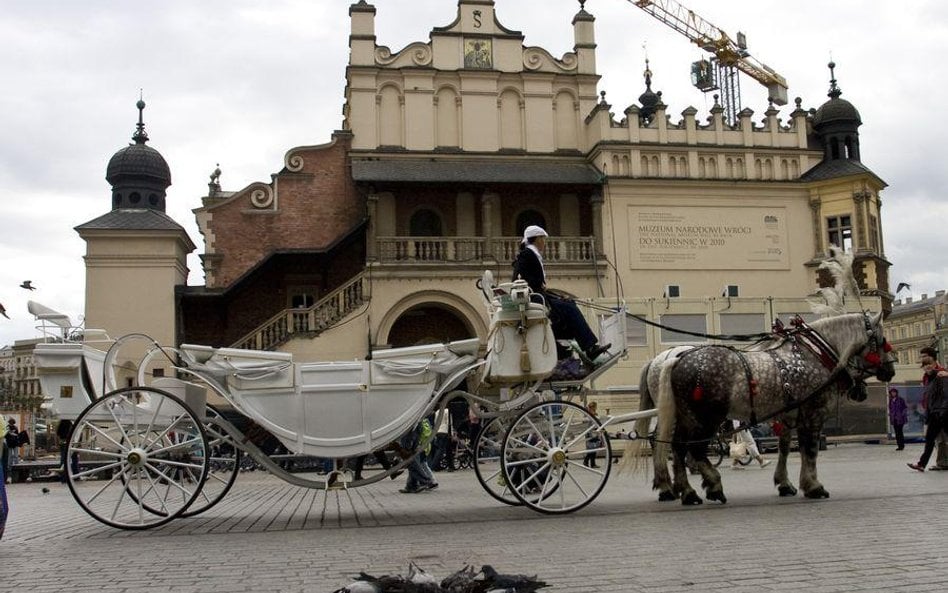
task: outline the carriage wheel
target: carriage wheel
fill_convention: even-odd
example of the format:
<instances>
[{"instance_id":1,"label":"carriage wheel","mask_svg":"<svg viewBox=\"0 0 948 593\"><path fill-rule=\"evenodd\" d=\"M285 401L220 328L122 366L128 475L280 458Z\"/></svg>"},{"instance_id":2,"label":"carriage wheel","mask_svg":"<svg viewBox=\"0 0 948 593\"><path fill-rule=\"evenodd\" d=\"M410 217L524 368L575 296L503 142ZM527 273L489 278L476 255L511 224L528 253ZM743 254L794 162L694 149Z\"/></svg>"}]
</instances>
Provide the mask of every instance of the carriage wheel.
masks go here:
<instances>
[{"instance_id":1,"label":"carriage wheel","mask_svg":"<svg viewBox=\"0 0 948 593\"><path fill-rule=\"evenodd\" d=\"M74 463L67 463L68 485L74 497L83 509L95 519L110 526L125 529L144 529L161 525L180 515L198 496L208 471L210 447L203 423L182 401L170 393L149 387L128 387L111 392L89 405L76 420L67 450L67 459L78 458L78 472L72 472Z\"/></svg>"},{"instance_id":2,"label":"carriage wheel","mask_svg":"<svg viewBox=\"0 0 948 593\"><path fill-rule=\"evenodd\" d=\"M208 475L197 499L180 514L182 518L196 515L205 511L216 505L229 491L233 485L240 470L242 452L236 445L230 435L216 425L212 420L204 424L210 452ZM222 417L217 409L207 404L207 419Z\"/></svg>"},{"instance_id":3,"label":"carriage wheel","mask_svg":"<svg viewBox=\"0 0 948 593\"><path fill-rule=\"evenodd\" d=\"M511 425L505 436L501 453L502 469L511 494L522 503L539 512L553 514L573 512L587 505L598 496L608 479L612 465L611 445L606 437L600 435L597 446L588 447L586 442L597 434L600 422L580 405L569 402L541 402L522 412ZM588 467L583 464L586 454L596 452L598 467Z\"/></svg>"}]
</instances>

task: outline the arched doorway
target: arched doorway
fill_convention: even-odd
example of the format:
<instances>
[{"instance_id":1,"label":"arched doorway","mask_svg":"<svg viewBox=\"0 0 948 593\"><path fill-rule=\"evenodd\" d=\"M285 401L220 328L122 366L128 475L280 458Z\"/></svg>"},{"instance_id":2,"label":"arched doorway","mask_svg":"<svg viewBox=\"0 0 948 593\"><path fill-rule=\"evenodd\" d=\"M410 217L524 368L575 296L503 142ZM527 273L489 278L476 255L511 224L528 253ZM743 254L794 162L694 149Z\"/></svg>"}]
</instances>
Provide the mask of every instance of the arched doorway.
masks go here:
<instances>
[{"instance_id":1,"label":"arched doorway","mask_svg":"<svg viewBox=\"0 0 948 593\"><path fill-rule=\"evenodd\" d=\"M430 303L415 306L402 313L393 324L389 332L388 343L394 348L425 344L440 343L476 337L476 334L461 315L442 305Z\"/></svg>"}]
</instances>

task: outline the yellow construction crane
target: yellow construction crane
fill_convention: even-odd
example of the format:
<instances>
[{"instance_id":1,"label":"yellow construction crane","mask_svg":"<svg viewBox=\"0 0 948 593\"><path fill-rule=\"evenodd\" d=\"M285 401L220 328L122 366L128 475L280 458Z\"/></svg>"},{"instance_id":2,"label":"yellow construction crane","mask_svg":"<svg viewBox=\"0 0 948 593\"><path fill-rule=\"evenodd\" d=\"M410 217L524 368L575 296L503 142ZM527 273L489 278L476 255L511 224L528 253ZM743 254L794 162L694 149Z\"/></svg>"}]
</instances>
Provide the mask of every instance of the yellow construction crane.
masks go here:
<instances>
[{"instance_id":1,"label":"yellow construction crane","mask_svg":"<svg viewBox=\"0 0 948 593\"><path fill-rule=\"evenodd\" d=\"M743 72L764 85L768 90L770 100L777 105L786 105L788 88L786 79L771 68L753 58L747 50L746 37L739 31L735 41L722 30L673 0L627 0L671 28L684 35L701 48L714 56L709 60L700 60L693 63L691 73L693 86L705 92L720 90L721 102L726 120L731 124L735 123L741 110L740 87L738 71Z\"/></svg>"}]
</instances>

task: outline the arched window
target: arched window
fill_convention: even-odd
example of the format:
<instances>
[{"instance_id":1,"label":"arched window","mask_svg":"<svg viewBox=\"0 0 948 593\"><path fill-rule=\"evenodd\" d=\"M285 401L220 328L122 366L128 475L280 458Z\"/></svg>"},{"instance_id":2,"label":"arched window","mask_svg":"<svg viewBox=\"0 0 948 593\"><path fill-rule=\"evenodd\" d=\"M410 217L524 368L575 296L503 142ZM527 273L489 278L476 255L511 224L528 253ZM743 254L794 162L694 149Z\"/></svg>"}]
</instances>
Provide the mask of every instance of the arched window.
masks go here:
<instances>
[{"instance_id":1,"label":"arched window","mask_svg":"<svg viewBox=\"0 0 948 593\"><path fill-rule=\"evenodd\" d=\"M527 226L534 225L540 226L549 232L549 229L546 228L546 221L544 216L538 211L530 209L531 210L524 210L517 215L516 224L517 235L522 236L524 230Z\"/></svg>"},{"instance_id":2,"label":"arched window","mask_svg":"<svg viewBox=\"0 0 948 593\"><path fill-rule=\"evenodd\" d=\"M442 223L440 215L434 211L429 209L421 209L412 214L409 224L409 235L419 237L439 237L443 235L442 230Z\"/></svg>"}]
</instances>

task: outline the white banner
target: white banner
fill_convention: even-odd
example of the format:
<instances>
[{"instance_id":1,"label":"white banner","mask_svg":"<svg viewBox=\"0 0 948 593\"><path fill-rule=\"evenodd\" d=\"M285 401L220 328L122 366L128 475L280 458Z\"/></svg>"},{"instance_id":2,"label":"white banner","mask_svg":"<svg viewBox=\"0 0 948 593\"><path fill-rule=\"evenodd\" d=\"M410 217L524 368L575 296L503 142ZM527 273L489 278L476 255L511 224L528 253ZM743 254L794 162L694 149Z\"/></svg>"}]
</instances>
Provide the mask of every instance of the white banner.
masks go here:
<instances>
[{"instance_id":1,"label":"white banner","mask_svg":"<svg viewBox=\"0 0 948 593\"><path fill-rule=\"evenodd\" d=\"M628 212L630 235L630 269L780 270L790 268L787 232L787 213L784 207L762 208L758 207L707 206L630 206Z\"/></svg>"}]
</instances>

